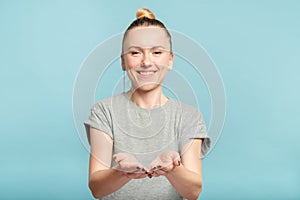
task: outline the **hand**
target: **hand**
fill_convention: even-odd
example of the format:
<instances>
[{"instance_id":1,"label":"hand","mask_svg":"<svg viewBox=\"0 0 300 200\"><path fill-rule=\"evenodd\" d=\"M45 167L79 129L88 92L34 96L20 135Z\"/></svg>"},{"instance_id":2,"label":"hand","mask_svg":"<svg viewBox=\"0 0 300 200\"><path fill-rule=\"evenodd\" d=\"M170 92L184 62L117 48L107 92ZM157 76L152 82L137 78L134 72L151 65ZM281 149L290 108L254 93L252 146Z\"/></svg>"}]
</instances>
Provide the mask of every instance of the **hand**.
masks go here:
<instances>
[{"instance_id":1,"label":"hand","mask_svg":"<svg viewBox=\"0 0 300 200\"><path fill-rule=\"evenodd\" d=\"M168 151L160 155L152 161L150 165L150 169L148 173L155 177L162 176L160 175L165 175L171 171L177 166L180 166L181 161L180 160L180 156L178 152L172 151Z\"/></svg>"},{"instance_id":2,"label":"hand","mask_svg":"<svg viewBox=\"0 0 300 200\"><path fill-rule=\"evenodd\" d=\"M133 155L126 153L120 153L113 155L113 158L117 164L117 165L112 168L123 172L128 178L132 178L136 179L143 178L147 176L145 173L146 172L145 168L141 165Z\"/></svg>"}]
</instances>

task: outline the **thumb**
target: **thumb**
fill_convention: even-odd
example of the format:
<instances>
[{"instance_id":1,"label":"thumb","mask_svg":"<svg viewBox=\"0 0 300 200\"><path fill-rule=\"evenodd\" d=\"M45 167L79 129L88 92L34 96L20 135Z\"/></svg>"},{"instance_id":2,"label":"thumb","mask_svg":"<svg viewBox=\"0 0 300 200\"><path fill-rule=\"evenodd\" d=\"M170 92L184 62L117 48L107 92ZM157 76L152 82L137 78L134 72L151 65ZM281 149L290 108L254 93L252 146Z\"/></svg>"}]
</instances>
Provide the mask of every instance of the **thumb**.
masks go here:
<instances>
[{"instance_id":1,"label":"thumb","mask_svg":"<svg viewBox=\"0 0 300 200\"><path fill-rule=\"evenodd\" d=\"M173 152L172 155L173 165L176 166L180 166L181 161L179 160L181 160L180 157L179 153L177 152Z\"/></svg>"},{"instance_id":2,"label":"thumb","mask_svg":"<svg viewBox=\"0 0 300 200\"><path fill-rule=\"evenodd\" d=\"M176 159L174 160L173 161L173 165L176 166L180 166L181 162L180 159Z\"/></svg>"}]
</instances>

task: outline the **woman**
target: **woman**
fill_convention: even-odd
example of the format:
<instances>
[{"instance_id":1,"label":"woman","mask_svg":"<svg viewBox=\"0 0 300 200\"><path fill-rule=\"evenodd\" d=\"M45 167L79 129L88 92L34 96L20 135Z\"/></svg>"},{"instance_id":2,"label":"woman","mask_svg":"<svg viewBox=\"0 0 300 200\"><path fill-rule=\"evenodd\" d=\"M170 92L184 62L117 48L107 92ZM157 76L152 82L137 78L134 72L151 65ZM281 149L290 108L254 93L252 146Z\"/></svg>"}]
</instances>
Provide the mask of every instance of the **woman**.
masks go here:
<instances>
[{"instance_id":1,"label":"woman","mask_svg":"<svg viewBox=\"0 0 300 200\"><path fill-rule=\"evenodd\" d=\"M95 104L91 110L91 114L85 124L91 147L89 173L89 187L94 197L104 199L185 199L197 199L202 189L202 177L201 156L205 155L209 149L210 141L206 133L206 127L201 113L196 109L164 95L162 91L162 83L168 71L172 69L174 57L172 51L171 36L163 23L156 19L152 12L144 8L137 11L137 19L131 23L124 34L121 59L122 63L122 70L126 71L131 82L131 89L127 92L103 100Z\"/></svg>"}]
</instances>

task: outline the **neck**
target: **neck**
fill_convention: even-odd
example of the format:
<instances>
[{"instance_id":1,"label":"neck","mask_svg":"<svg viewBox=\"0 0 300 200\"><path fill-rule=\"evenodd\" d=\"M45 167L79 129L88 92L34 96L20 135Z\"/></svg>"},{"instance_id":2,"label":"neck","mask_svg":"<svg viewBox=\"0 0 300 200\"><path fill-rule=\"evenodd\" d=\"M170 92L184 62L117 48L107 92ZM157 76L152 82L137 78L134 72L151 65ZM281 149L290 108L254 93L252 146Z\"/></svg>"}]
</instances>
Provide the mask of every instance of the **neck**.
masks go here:
<instances>
[{"instance_id":1,"label":"neck","mask_svg":"<svg viewBox=\"0 0 300 200\"><path fill-rule=\"evenodd\" d=\"M161 87L154 90L147 91L139 90L135 90L135 91L131 89L129 92L129 95L132 101L138 106L145 109L150 109L164 105L168 100L168 99L163 93Z\"/></svg>"}]
</instances>

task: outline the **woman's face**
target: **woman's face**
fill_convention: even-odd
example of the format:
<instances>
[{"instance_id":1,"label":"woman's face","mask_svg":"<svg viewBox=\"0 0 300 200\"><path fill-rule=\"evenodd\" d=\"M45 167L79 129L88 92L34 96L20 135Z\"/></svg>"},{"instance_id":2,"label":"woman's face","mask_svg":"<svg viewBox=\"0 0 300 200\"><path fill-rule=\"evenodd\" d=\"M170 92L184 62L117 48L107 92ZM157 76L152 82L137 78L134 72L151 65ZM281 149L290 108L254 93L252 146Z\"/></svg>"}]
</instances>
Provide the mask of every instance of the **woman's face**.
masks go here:
<instances>
[{"instance_id":1,"label":"woman's face","mask_svg":"<svg viewBox=\"0 0 300 200\"><path fill-rule=\"evenodd\" d=\"M173 61L174 57L170 50L170 42L168 37L164 29L159 27L153 26L148 27L137 27L132 29L128 31L123 43L122 65L122 69L127 71L128 77L130 78L132 85L132 89L137 90L141 90L148 91L160 87L166 75L168 70L172 69Z\"/></svg>"}]
</instances>

